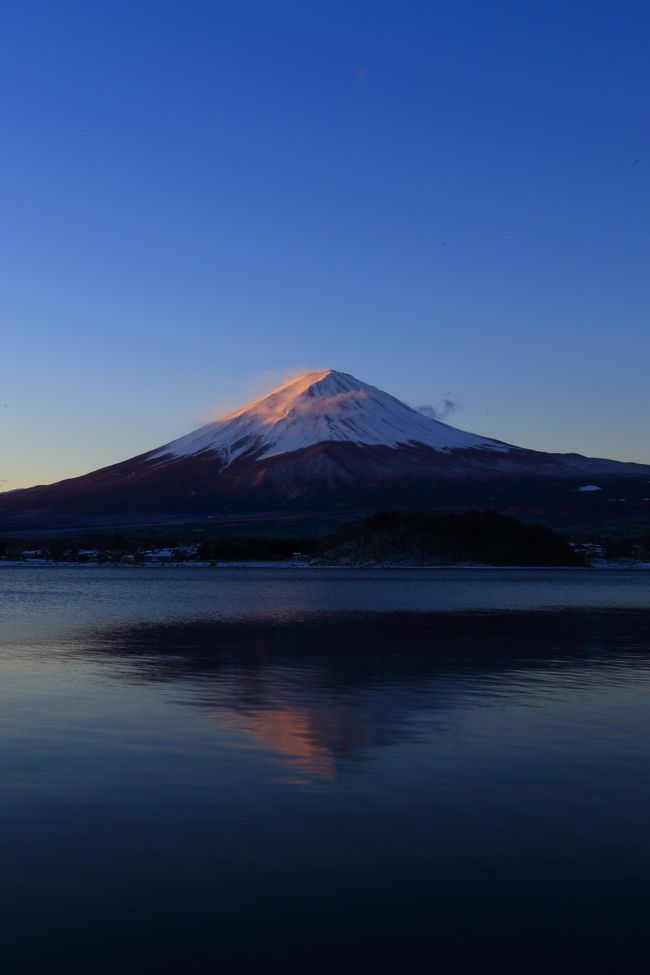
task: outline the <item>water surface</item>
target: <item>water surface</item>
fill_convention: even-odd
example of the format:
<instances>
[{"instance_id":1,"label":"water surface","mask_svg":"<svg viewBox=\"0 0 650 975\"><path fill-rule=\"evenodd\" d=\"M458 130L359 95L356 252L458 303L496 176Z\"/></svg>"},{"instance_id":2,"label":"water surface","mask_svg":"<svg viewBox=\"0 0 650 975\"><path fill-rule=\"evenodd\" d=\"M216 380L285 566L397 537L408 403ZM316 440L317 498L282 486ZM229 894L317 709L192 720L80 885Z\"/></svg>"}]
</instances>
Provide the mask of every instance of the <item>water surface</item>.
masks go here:
<instances>
[{"instance_id":1,"label":"water surface","mask_svg":"<svg viewBox=\"0 0 650 975\"><path fill-rule=\"evenodd\" d=\"M0 917L3 972L136 973L284 970L601 970L647 971L647 918L650 907L650 577L643 573L570 570L220 570L169 568L27 567L0 568Z\"/></svg>"}]
</instances>

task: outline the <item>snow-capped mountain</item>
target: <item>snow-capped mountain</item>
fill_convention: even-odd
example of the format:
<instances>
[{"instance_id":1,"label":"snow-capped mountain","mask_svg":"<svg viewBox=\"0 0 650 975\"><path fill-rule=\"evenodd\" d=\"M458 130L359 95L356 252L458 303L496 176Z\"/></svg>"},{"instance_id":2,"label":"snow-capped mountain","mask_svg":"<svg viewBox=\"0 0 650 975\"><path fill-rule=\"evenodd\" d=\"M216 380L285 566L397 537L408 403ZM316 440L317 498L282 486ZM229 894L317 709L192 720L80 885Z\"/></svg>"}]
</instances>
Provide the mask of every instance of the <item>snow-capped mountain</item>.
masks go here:
<instances>
[{"instance_id":1,"label":"snow-capped mountain","mask_svg":"<svg viewBox=\"0 0 650 975\"><path fill-rule=\"evenodd\" d=\"M51 485L0 493L0 531L31 531L186 523L215 524L237 512L250 514L304 512L361 512L390 506L514 508L536 512L586 510L608 514L608 501L630 505L650 511L650 467L582 457L578 455L536 452L455 428L413 409L389 394L347 374L330 369L304 374L229 415L144 454L88 474Z\"/></svg>"},{"instance_id":2,"label":"snow-capped mountain","mask_svg":"<svg viewBox=\"0 0 650 975\"><path fill-rule=\"evenodd\" d=\"M457 429L423 414L390 395L348 374L329 369L301 375L244 407L177 440L156 451L153 456L190 456L206 451L214 451L226 467L243 454L254 453L258 460L307 448L323 442L342 442L359 445L382 445L395 448L399 446L421 444L441 452L462 448L485 448L502 451L510 449L507 445Z\"/></svg>"}]
</instances>

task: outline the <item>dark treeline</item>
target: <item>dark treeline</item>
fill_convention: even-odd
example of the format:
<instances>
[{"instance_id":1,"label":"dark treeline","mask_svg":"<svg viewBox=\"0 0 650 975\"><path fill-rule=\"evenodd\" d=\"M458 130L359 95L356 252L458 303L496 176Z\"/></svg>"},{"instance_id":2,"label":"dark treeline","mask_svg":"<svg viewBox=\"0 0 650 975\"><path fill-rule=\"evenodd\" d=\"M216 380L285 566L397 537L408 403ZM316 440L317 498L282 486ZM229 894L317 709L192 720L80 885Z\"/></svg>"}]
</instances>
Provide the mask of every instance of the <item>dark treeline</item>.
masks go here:
<instances>
[{"instance_id":1,"label":"dark treeline","mask_svg":"<svg viewBox=\"0 0 650 975\"><path fill-rule=\"evenodd\" d=\"M46 560L80 562L88 561L117 562L127 561L141 562L162 552L169 553L164 556L174 561L280 561L290 559L297 553L310 558L323 550L323 540L316 537L291 538L222 536L201 539L173 536L140 537L117 534L90 534L81 536L60 538L0 539L0 559L20 561L30 556Z\"/></svg>"},{"instance_id":2,"label":"dark treeline","mask_svg":"<svg viewBox=\"0 0 650 975\"><path fill-rule=\"evenodd\" d=\"M621 559L628 559L644 561L650 561L650 530L633 535L624 535L603 539L603 550L605 558L612 560Z\"/></svg>"},{"instance_id":3,"label":"dark treeline","mask_svg":"<svg viewBox=\"0 0 650 975\"><path fill-rule=\"evenodd\" d=\"M432 513L413 511L384 511L343 527L331 536L282 537L221 535L198 539L179 536L134 537L117 534L92 534L62 539L0 540L0 558L18 560L33 556L58 561L140 562L158 558L176 561L228 562L263 561L267 562L291 560L298 554L307 559L316 559L324 564L356 564L390 562L425 564L481 563L496 565L583 565L583 557L575 552L564 537L543 526L525 524L494 511L472 511L461 513ZM621 554L626 555L630 549L628 545Z\"/></svg>"},{"instance_id":4,"label":"dark treeline","mask_svg":"<svg viewBox=\"0 0 650 975\"><path fill-rule=\"evenodd\" d=\"M423 564L479 563L497 565L575 566L584 564L583 556L576 553L565 538L552 530L540 525L528 525L494 511L472 511L461 513L433 513L410 511L388 511L373 515L360 524L349 526L338 533L335 543L323 556L323 561L334 563L340 561L359 564L377 562L408 562Z\"/></svg>"},{"instance_id":5,"label":"dark treeline","mask_svg":"<svg viewBox=\"0 0 650 975\"><path fill-rule=\"evenodd\" d=\"M197 557L203 561L280 561L289 560L297 554L311 558L322 553L324 544L332 540L319 537L278 538L270 537L234 537L224 536L219 538L202 540L199 544Z\"/></svg>"}]
</instances>

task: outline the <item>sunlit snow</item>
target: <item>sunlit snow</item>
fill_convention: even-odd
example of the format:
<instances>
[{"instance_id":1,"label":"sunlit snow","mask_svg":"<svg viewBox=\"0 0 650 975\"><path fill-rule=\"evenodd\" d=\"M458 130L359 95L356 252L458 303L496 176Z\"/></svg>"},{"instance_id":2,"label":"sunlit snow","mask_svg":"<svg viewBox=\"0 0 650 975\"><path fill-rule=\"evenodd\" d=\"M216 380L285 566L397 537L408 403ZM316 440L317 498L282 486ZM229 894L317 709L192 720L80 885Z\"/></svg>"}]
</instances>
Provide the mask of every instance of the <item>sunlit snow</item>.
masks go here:
<instances>
[{"instance_id":1,"label":"sunlit snow","mask_svg":"<svg viewBox=\"0 0 650 975\"><path fill-rule=\"evenodd\" d=\"M327 441L349 442L359 445L383 445L391 447L420 444L445 452L461 448L485 448L502 451L510 449L506 444L457 429L423 414L388 394L345 373L332 370L306 373L279 387L267 395L230 414L160 448L153 456L188 456L208 450L217 452L227 465L243 453L251 452L259 459L299 450Z\"/></svg>"}]
</instances>

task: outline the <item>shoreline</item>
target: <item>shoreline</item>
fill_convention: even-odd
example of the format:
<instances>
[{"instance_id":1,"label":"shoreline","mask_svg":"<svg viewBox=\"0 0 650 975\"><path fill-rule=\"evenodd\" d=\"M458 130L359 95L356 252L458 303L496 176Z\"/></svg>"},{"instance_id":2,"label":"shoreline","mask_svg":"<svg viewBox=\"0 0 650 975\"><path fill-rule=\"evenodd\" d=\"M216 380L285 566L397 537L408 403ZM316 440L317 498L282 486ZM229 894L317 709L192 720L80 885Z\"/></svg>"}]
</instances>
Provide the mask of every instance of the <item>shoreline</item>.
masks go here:
<instances>
[{"instance_id":1,"label":"shoreline","mask_svg":"<svg viewBox=\"0 0 650 975\"><path fill-rule=\"evenodd\" d=\"M291 561L249 561L227 562L149 560L142 562L84 561L33 559L18 560L0 560L0 568L101 568L157 569L161 568L228 569L363 570L406 570L410 571L459 570L550 570L581 571L594 569L598 571L650 571L650 562L630 562L612 563L600 561L585 566L541 565L497 565L478 563L433 564L429 565L397 563L357 564L330 564L326 565Z\"/></svg>"}]
</instances>

